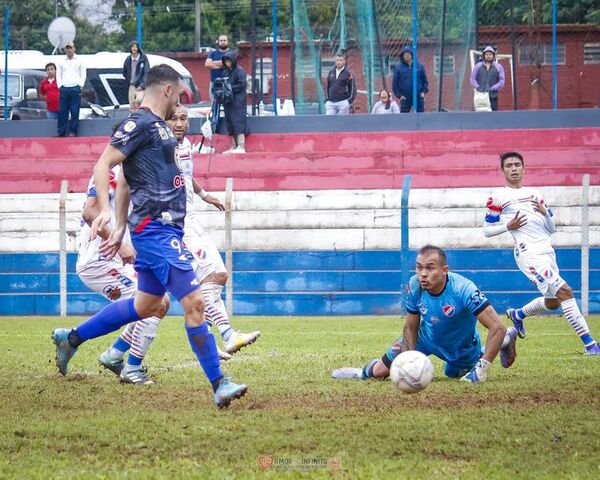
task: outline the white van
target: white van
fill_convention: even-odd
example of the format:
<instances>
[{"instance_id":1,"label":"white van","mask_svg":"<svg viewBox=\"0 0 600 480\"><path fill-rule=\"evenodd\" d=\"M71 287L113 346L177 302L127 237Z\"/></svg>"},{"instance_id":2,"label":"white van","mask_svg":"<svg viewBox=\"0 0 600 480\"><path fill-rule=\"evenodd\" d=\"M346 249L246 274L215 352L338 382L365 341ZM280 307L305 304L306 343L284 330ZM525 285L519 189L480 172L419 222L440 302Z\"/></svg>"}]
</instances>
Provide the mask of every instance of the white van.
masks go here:
<instances>
[{"instance_id":1,"label":"white van","mask_svg":"<svg viewBox=\"0 0 600 480\"><path fill-rule=\"evenodd\" d=\"M129 53L125 52L101 52L94 54L76 54L82 60L87 70L86 81L82 94L86 101L98 104L105 110L113 110L116 105L125 110L129 109L128 94L128 86L122 74L123 64ZM55 64L64 58L62 55L44 55L41 51L29 50L10 50L8 54L8 70L44 70L46 64L51 62ZM178 61L163 56L146 53L151 67L160 64L165 64L169 65L182 75L186 89L185 97L188 103L200 102L200 95L189 70ZM87 118L92 114L82 107L79 119ZM5 53L0 51L0 69L4 69Z\"/></svg>"}]
</instances>

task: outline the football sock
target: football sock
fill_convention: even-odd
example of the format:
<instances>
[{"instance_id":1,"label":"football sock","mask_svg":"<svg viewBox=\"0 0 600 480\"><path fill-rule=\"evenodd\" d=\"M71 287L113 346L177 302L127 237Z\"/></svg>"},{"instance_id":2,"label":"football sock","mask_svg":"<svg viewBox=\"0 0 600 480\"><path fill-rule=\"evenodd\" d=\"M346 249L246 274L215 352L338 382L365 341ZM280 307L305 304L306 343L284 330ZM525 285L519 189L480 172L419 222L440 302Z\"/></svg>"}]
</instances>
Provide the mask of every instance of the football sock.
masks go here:
<instances>
[{"instance_id":1,"label":"football sock","mask_svg":"<svg viewBox=\"0 0 600 480\"><path fill-rule=\"evenodd\" d=\"M130 322L125 328L115 342L111 348L111 355L112 353L112 349L118 350L124 353L131 347L132 339L135 328L136 322Z\"/></svg>"},{"instance_id":2,"label":"football sock","mask_svg":"<svg viewBox=\"0 0 600 480\"><path fill-rule=\"evenodd\" d=\"M134 307L134 299L132 298L109 304L89 319L75 328L74 341L82 343L90 339L96 338L116 330L120 327L130 322L140 320L140 318ZM74 347L79 345L72 344ZM72 338L69 338L70 343Z\"/></svg>"},{"instance_id":3,"label":"football sock","mask_svg":"<svg viewBox=\"0 0 600 480\"><path fill-rule=\"evenodd\" d=\"M231 327L224 303L221 297L223 286L213 282L206 282L201 285L201 291L203 295L205 306L204 311L206 319L210 326L216 325L220 334L224 341L228 341L231 336L234 332Z\"/></svg>"},{"instance_id":4,"label":"football sock","mask_svg":"<svg viewBox=\"0 0 600 480\"><path fill-rule=\"evenodd\" d=\"M546 310L544 297L538 297L528 303L520 309L516 309L516 314L519 319L523 320L527 317L538 315L542 313Z\"/></svg>"},{"instance_id":5,"label":"football sock","mask_svg":"<svg viewBox=\"0 0 600 480\"><path fill-rule=\"evenodd\" d=\"M131 343L127 341L123 338L123 332L117 339L111 347L110 346L109 353L110 357L114 359L119 359L123 358L124 354L131 347ZM129 329L129 326L126 328Z\"/></svg>"},{"instance_id":6,"label":"football sock","mask_svg":"<svg viewBox=\"0 0 600 480\"><path fill-rule=\"evenodd\" d=\"M199 327L191 327L186 324L185 326L191 347L204 371L215 392L224 376L220 368L217 346L215 340L206 323L202 323Z\"/></svg>"},{"instance_id":7,"label":"football sock","mask_svg":"<svg viewBox=\"0 0 600 480\"><path fill-rule=\"evenodd\" d=\"M362 374L362 378L364 379L371 378L375 378L373 373L373 369L378 360L379 359L372 359L363 367Z\"/></svg>"},{"instance_id":8,"label":"football sock","mask_svg":"<svg viewBox=\"0 0 600 480\"><path fill-rule=\"evenodd\" d=\"M509 327L511 328L508 328L502 343L501 348L502 349L506 347L508 345L512 338L517 335L517 330L513 327Z\"/></svg>"},{"instance_id":9,"label":"football sock","mask_svg":"<svg viewBox=\"0 0 600 480\"><path fill-rule=\"evenodd\" d=\"M593 345L596 342L590 333L588 325L585 319L581 313L574 297L572 298L561 302L561 306L564 316L570 325L581 339L585 346Z\"/></svg>"},{"instance_id":10,"label":"football sock","mask_svg":"<svg viewBox=\"0 0 600 480\"><path fill-rule=\"evenodd\" d=\"M152 342L155 338L160 319L156 317L149 317L135 322L134 326L130 351L127 362L127 365L140 366Z\"/></svg>"}]
</instances>

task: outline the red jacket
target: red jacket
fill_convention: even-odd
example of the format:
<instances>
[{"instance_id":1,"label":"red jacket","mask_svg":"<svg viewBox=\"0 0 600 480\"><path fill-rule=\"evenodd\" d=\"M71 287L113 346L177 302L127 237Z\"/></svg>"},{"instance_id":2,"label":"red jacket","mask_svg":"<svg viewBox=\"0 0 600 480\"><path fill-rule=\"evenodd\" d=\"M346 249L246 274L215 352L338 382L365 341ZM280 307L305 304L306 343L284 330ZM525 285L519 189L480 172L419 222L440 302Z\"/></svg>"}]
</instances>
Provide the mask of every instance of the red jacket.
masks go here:
<instances>
[{"instance_id":1,"label":"red jacket","mask_svg":"<svg viewBox=\"0 0 600 480\"><path fill-rule=\"evenodd\" d=\"M53 112L59 112L59 91L57 85L56 79L50 83L47 78L41 81L40 88L40 95L46 96L47 110Z\"/></svg>"}]
</instances>

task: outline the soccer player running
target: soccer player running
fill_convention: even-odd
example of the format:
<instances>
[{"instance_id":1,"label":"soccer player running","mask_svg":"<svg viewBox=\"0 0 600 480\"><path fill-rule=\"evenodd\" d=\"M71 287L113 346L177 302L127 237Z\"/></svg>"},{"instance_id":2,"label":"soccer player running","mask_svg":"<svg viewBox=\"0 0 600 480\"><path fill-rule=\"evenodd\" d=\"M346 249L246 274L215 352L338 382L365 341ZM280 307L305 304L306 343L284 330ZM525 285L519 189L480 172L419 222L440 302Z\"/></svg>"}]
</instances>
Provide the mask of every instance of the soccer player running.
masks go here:
<instances>
[{"instance_id":1,"label":"soccer player running","mask_svg":"<svg viewBox=\"0 0 600 480\"><path fill-rule=\"evenodd\" d=\"M205 306L204 314L207 322L212 328L215 324L224 342L225 352L218 352L222 360L230 359L232 354L256 341L260 335L260 331L244 333L234 331L230 324L226 309L221 297L221 293L228 278L227 271L220 255L214 243L198 223L190 221L189 214L193 211L197 194L205 202L224 212L225 207L217 198L205 191L193 176L193 163L192 144L186 136L189 128L189 120L187 108L180 104L175 110L174 114L167 122L171 128L178 142L178 152L186 187L186 219L183 239L186 246L195 257L197 262L196 277L200 283L200 288L203 294Z\"/></svg>"},{"instance_id":2,"label":"soccer player running","mask_svg":"<svg viewBox=\"0 0 600 480\"><path fill-rule=\"evenodd\" d=\"M109 259L100 253L100 240L108 238L114 228L115 206L115 195L117 180L122 167L116 166L110 171L109 190L109 203L111 215L111 221L94 240L90 240L90 226L99 213L94 177L91 178L88 185L86 201L82 213L79 252L76 267L77 274L84 284L94 291L113 301L134 297L137 286L137 281L132 264L136 255L128 242L123 242L116 256ZM103 352L99 358L99 363L117 375L122 383L143 384L153 384L152 380L147 375L142 363L155 336L160 320L168 312L169 296L165 295L165 309L160 309L159 316L150 317L128 324L111 348ZM126 363L123 357L129 349L129 354ZM121 176L120 181L125 181Z\"/></svg>"},{"instance_id":3,"label":"soccer player running","mask_svg":"<svg viewBox=\"0 0 600 480\"><path fill-rule=\"evenodd\" d=\"M55 329L52 335L56 348L57 365L61 374L66 375L69 362L81 344L88 340L107 334L130 322L153 316L166 309L164 294L169 290L183 306L187 334L191 347L213 388L215 405L220 408L227 407L231 401L244 395L248 389L246 385L233 383L224 377L220 367L216 343L204 318L204 304L198 281L194 273L195 263L192 255L185 247L182 240L186 201L185 185L176 153L177 141L164 119L172 117L182 90L181 76L171 67L161 64L150 69L146 83L146 94L140 108L124 121L115 133L94 168L97 198L100 213L92 223L90 236L93 240L109 223L111 218L108 198L110 169L122 163L126 182L118 182L116 196L116 225L108 240L101 243L101 251L109 259L116 254L123 240L130 197L133 209L128 217L132 243L136 252L135 267L138 274L138 287L134 298L111 303L89 319L73 329Z\"/></svg>"},{"instance_id":4,"label":"soccer player running","mask_svg":"<svg viewBox=\"0 0 600 480\"><path fill-rule=\"evenodd\" d=\"M387 378L394 359L403 351L415 350L427 355L434 355L446 362L445 371L446 376L474 383L486 382L490 366L500 351L501 367L508 368L515 362L517 332L513 327L506 329L494 309L485 296L471 281L460 275L449 271L445 252L439 247L426 245L419 251L416 262L416 274L410 280L406 303L407 315L402 336L386 352L381 359L372 359L363 368L345 367L332 371L332 377L336 379L352 379ZM488 329L486 344L483 350L477 327L477 320Z\"/></svg>"},{"instance_id":5,"label":"soccer player running","mask_svg":"<svg viewBox=\"0 0 600 480\"><path fill-rule=\"evenodd\" d=\"M584 353L591 355L600 355L600 346L591 335L587 322L581 313L574 297L572 289L561 276L556 261L556 255L551 243L551 235L556 230L552 212L546 205L539 191L522 185L525 168L523 156L517 152L507 152L500 155L500 164L506 180L506 186L488 199L486 216L483 230L486 237L496 236L508 231L512 234L514 241L514 254L517 265L523 274L534 283L542 295L520 308L509 308L506 313L513 323L520 337L525 337L524 318L541 313L547 309L554 310L561 308L565 318L584 344Z\"/></svg>"}]
</instances>

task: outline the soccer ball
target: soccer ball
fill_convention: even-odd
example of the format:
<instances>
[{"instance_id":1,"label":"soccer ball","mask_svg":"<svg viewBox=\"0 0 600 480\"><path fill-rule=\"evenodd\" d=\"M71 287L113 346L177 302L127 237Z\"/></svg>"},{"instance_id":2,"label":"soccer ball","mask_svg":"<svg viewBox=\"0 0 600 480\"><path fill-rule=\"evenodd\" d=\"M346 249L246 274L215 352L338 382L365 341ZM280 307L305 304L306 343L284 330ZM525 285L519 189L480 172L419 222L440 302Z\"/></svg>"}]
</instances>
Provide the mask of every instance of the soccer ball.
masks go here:
<instances>
[{"instance_id":1,"label":"soccer ball","mask_svg":"<svg viewBox=\"0 0 600 480\"><path fill-rule=\"evenodd\" d=\"M400 390L406 393L415 393L424 390L433 380L434 369L431 361L427 356L420 352L412 350L401 353L395 358L390 367L390 377L393 384Z\"/></svg>"}]
</instances>

